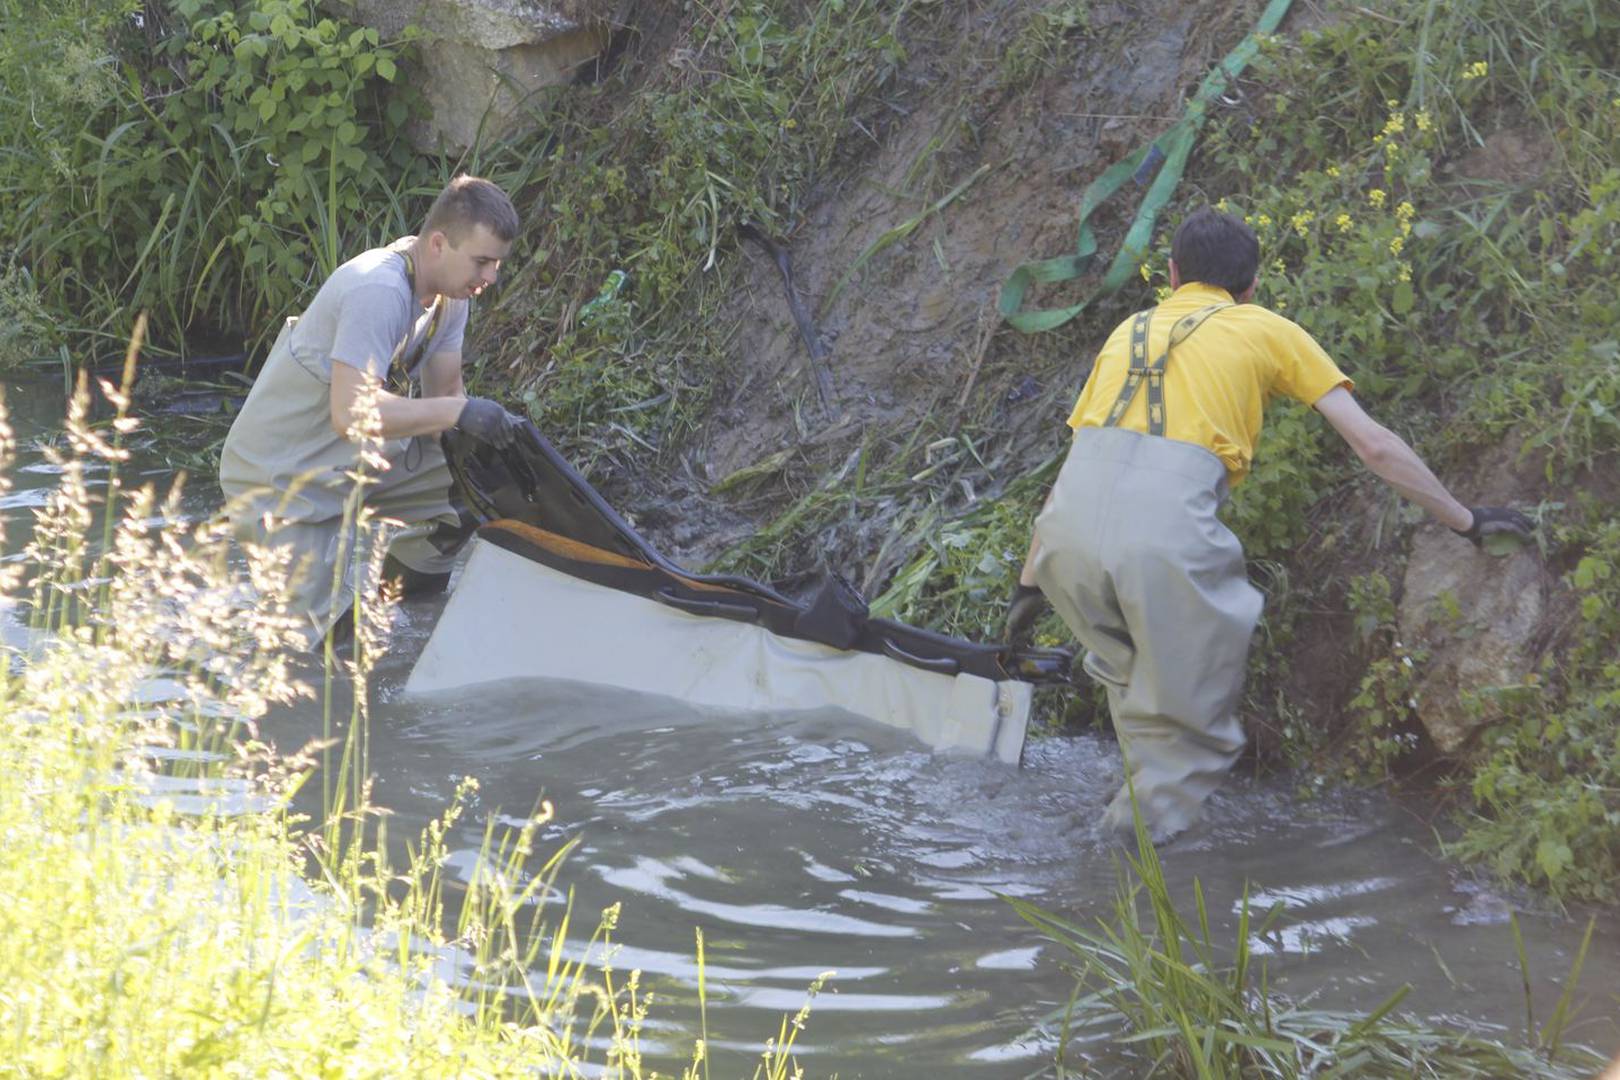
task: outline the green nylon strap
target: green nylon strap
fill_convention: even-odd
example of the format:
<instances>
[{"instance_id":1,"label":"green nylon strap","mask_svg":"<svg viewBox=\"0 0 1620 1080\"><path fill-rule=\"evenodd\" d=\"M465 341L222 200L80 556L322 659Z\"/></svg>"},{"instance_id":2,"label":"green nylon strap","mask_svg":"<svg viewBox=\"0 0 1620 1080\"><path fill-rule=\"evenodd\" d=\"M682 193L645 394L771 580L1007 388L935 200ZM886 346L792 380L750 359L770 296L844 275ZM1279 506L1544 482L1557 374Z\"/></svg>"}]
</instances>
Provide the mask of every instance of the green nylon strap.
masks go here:
<instances>
[{"instance_id":1,"label":"green nylon strap","mask_svg":"<svg viewBox=\"0 0 1620 1080\"><path fill-rule=\"evenodd\" d=\"M1096 299L1116 292L1134 273L1148 251L1157 215L1174 193L1209 106L1244 69L1258 48L1258 37L1274 31L1291 6L1292 0L1271 0L1251 33L1206 76L1181 119L1164 133L1108 169L1084 190L1081 200L1076 254L1026 263L1014 270L1001 289L998 307L1001 315L1015 328L1026 333L1049 331L1073 319ZM1130 178L1151 175L1154 169L1158 170L1104 278L1093 293L1070 307L1022 310L1026 292L1032 283L1058 283L1078 277L1087 271L1097 255L1098 244L1090 222L1091 215Z\"/></svg>"},{"instance_id":2,"label":"green nylon strap","mask_svg":"<svg viewBox=\"0 0 1620 1080\"><path fill-rule=\"evenodd\" d=\"M1153 309L1138 313L1133 320L1130 347L1130 363L1126 380L1103 425L1107 427L1117 427L1145 379L1148 387L1149 434L1163 437L1166 426L1166 412L1163 396L1163 381L1171 350L1189 338L1216 312L1234 305L1223 302L1207 306L1182 317L1173 325L1166 349L1152 364L1145 363L1148 353L1148 335Z\"/></svg>"}]
</instances>

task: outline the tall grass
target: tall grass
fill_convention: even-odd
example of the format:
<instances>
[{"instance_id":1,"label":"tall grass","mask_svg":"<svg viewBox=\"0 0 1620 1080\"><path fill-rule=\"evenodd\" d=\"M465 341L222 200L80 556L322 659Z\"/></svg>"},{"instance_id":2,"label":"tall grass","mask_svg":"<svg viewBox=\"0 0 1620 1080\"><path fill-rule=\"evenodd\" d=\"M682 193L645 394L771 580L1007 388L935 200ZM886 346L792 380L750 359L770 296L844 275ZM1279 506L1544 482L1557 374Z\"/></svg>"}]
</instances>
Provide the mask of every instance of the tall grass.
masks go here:
<instances>
[{"instance_id":1,"label":"tall grass","mask_svg":"<svg viewBox=\"0 0 1620 1080\"><path fill-rule=\"evenodd\" d=\"M327 657L353 682L354 712L331 711L330 738L289 756L274 755L256 728L271 709L312 695L291 662L303 619L280 600L289 573L286 552L245 545L246 573L232 569L224 524L184 520L177 483L168 494L125 484L132 346L122 386L102 383L113 419L92 424L89 385L82 379L66 424L66 449L51 454L63 480L39 511L22 560L0 564L0 615L7 619L0 678L0 898L0 1062L26 1076L653 1076L639 1039L652 994L638 973L612 969L615 905L581 943L572 899L556 882L566 847L540 858L534 842L550 811L542 803L519 829L487 826L473 872L453 882L444 875L450 837L474 785L466 780L442 815L409 844L403 864L391 859L386 812L371 801L365 743L365 681L372 660L386 644L387 610L362 602L353 651ZM293 810L293 798L316 774L331 775L325 819L313 827ZM781 1076L793 1071L791 1036L772 1040L757 1075ZM0 408L0 495L15 446ZM383 545L362 513L355 543L364 559ZM700 1046L685 1075L708 1069Z\"/></svg>"}]
</instances>

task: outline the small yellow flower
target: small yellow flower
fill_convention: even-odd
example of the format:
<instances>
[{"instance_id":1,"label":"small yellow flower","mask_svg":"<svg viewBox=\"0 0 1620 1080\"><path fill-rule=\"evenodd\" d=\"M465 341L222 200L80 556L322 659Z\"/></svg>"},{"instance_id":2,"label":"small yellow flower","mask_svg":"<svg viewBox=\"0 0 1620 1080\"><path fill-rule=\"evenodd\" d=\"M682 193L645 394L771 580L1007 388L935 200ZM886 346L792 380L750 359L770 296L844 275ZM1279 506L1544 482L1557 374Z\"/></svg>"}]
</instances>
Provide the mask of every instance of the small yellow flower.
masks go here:
<instances>
[{"instance_id":1,"label":"small yellow flower","mask_svg":"<svg viewBox=\"0 0 1620 1080\"><path fill-rule=\"evenodd\" d=\"M1325 175L1330 178L1338 178L1341 174L1341 168L1336 164L1332 164L1327 167L1325 171Z\"/></svg>"},{"instance_id":2,"label":"small yellow flower","mask_svg":"<svg viewBox=\"0 0 1620 1080\"><path fill-rule=\"evenodd\" d=\"M1387 196L1384 190L1375 188L1368 192L1368 202L1375 208L1381 208L1385 205Z\"/></svg>"},{"instance_id":3,"label":"small yellow flower","mask_svg":"<svg viewBox=\"0 0 1620 1080\"><path fill-rule=\"evenodd\" d=\"M1310 211L1301 211L1294 214L1290 221L1290 225L1302 239L1308 236L1310 224L1315 220L1315 213Z\"/></svg>"},{"instance_id":4,"label":"small yellow flower","mask_svg":"<svg viewBox=\"0 0 1620 1080\"><path fill-rule=\"evenodd\" d=\"M1170 297L1172 291L1167 284L1155 289L1155 294L1157 301L1162 303Z\"/></svg>"},{"instance_id":5,"label":"small yellow flower","mask_svg":"<svg viewBox=\"0 0 1620 1080\"><path fill-rule=\"evenodd\" d=\"M1428 132L1432 130L1433 126L1433 122L1431 114L1426 110L1421 110L1416 113L1414 118L1416 126L1420 132Z\"/></svg>"},{"instance_id":6,"label":"small yellow flower","mask_svg":"<svg viewBox=\"0 0 1620 1080\"><path fill-rule=\"evenodd\" d=\"M783 128L790 130L794 129L798 126L795 118L789 117L783 123Z\"/></svg>"},{"instance_id":7,"label":"small yellow flower","mask_svg":"<svg viewBox=\"0 0 1620 1080\"><path fill-rule=\"evenodd\" d=\"M1271 269L1273 273L1279 276L1286 276L1287 267L1283 260L1279 259L1272 260Z\"/></svg>"},{"instance_id":8,"label":"small yellow flower","mask_svg":"<svg viewBox=\"0 0 1620 1080\"><path fill-rule=\"evenodd\" d=\"M1268 227L1272 224L1272 220L1269 215L1265 213L1262 213L1258 215L1255 223L1261 227Z\"/></svg>"},{"instance_id":9,"label":"small yellow flower","mask_svg":"<svg viewBox=\"0 0 1620 1080\"><path fill-rule=\"evenodd\" d=\"M1405 261L1401 261L1398 265L1398 281L1403 283L1411 281L1412 274L1411 265Z\"/></svg>"},{"instance_id":10,"label":"small yellow flower","mask_svg":"<svg viewBox=\"0 0 1620 1080\"><path fill-rule=\"evenodd\" d=\"M1401 255L1404 248L1404 236L1399 236L1392 237L1389 243L1389 250L1392 255L1397 256Z\"/></svg>"},{"instance_id":11,"label":"small yellow flower","mask_svg":"<svg viewBox=\"0 0 1620 1080\"><path fill-rule=\"evenodd\" d=\"M1396 208L1395 213L1397 218L1402 221L1410 221L1415 215L1415 206L1409 201L1403 200Z\"/></svg>"},{"instance_id":12,"label":"small yellow flower","mask_svg":"<svg viewBox=\"0 0 1620 1080\"><path fill-rule=\"evenodd\" d=\"M1144 262L1139 269L1139 274L1144 282L1150 282L1152 274L1148 264Z\"/></svg>"},{"instance_id":13,"label":"small yellow flower","mask_svg":"<svg viewBox=\"0 0 1620 1080\"><path fill-rule=\"evenodd\" d=\"M1335 223L1340 233L1345 233L1351 230L1352 224L1352 218L1348 213L1342 212L1337 216Z\"/></svg>"},{"instance_id":14,"label":"small yellow flower","mask_svg":"<svg viewBox=\"0 0 1620 1080\"><path fill-rule=\"evenodd\" d=\"M1217 210L1223 213L1229 212L1229 200L1224 197L1215 205Z\"/></svg>"},{"instance_id":15,"label":"small yellow flower","mask_svg":"<svg viewBox=\"0 0 1620 1080\"><path fill-rule=\"evenodd\" d=\"M1391 98L1386 100L1386 106L1391 110L1395 110L1399 108L1401 104L1399 100Z\"/></svg>"},{"instance_id":16,"label":"small yellow flower","mask_svg":"<svg viewBox=\"0 0 1620 1080\"><path fill-rule=\"evenodd\" d=\"M1489 66L1487 61L1480 60L1473 63L1463 70L1462 77L1465 80L1471 80L1486 77L1489 71Z\"/></svg>"},{"instance_id":17,"label":"small yellow flower","mask_svg":"<svg viewBox=\"0 0 1620 1080\"><path fill-rule=\"evenodd\" d=\"M1403 112L1393 112L1384 126L1383 133L1387 136L1397 135L1405 131L1405 117Z\"/></svg>"}]
</instances>

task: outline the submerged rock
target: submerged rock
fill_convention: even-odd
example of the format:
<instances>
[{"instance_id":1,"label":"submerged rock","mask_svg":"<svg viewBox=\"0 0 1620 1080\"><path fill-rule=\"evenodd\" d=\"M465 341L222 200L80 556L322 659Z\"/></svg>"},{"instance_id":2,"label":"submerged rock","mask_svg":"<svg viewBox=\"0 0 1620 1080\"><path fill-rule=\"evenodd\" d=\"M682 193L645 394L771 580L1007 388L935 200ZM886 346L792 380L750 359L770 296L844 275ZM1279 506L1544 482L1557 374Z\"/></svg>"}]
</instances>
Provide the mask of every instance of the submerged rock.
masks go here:
<instances>
[{"instance_id":1,"label":"submerged rock","mask_svg":"<svg viewBox=\"0 0 1620 1080\"><path fill-rule=\"evenodd\" d=\"M412 129L411 138L421 150L463 150L477 141L507 138L538 127L533 102L535 92L569 81L580 67L602 54L625 5L624 0L354 0L345 10L349 17L387 37L398 37L409 24L428 32L428 38L420 47L419 69L410 78L431 105L431 118Z\"/></svg>"},{"instance_id":2,"label":"submerged rock","mask_svg":"<svg viewBox=\"0 0 1620 1080\"><path fill-rule=\"evenodd\" d=\"M1534 671L1538 650L1535 643L1547 609L1547 575L1533 546L1500 558L1471 547L1444 530L1425 529L1416 537L1406 569L1398 623L1404 644L1427 655L1418 683L1419 715L1435 746L1446 755L1459 753L1477 731L1500 717L1495 690L1522 685Z\"/></svg>"}]
</instances>

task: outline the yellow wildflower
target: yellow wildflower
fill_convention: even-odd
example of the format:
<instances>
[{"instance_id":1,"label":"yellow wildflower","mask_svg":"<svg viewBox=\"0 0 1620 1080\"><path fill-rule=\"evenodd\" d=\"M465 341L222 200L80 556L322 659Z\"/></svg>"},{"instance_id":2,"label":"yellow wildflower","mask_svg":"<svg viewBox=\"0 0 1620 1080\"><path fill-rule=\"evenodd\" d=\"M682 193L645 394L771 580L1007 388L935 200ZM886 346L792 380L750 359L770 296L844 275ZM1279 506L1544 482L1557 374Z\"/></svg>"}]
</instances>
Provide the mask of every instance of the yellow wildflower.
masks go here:
<instances>
[{"instance_id":1,"label":"yellow wildflower","mask_svg":"<svg viewBox=\"0 0 1620 1080\"><path fill-rule=\"evenodd\" d=\"M1151 270L1145 261L1139 268L1139 274L1144 282L1151 282Z\"/></svg>"},{"instance_id":2,"label":"yellow wildflower","mask_svg":"<svg viewBox=\"0 0 1620 1080\"><path fill-rule=\"evenodd\" d=\"M1463 70L1462 77L1465 80L1469 80L1486 77L1489 70L1488 62L1481 60L1473 63Z\"/></svg>"},{"instance_id":3,"label":"yellow wildflower","mask_svg":"<svg viewBox=\"0 0 1620 1080\"><path fill-rule=\"evenodd\" d=\"M1352 218L1348 213L1342 212L1337 216L1335 223L1340 233L1345 233L1351 230L1352 224Z\"/></svg>"},{"instance_id":4,"label":"yellow wildflower","mask_svg":"<svg viewBox=\"0 0 1620 1080\"><path fill-rule=\"evenodd\" d=\"M1421 110L1416 113L1414 118L1416 126L1420 132L1428 132L1432 130L1433 126L1433 122L1431 114L1426 110Z\"/></svg>"},{"instance_id":5,"label":"yellow wildflower","mask_svg":"<svg viewBox=\"0 0 1620 1080\"><path fill-rule=\"evenodd\" d=\"M1290 225L1301 238L1308 237L1309 226L1315 219L1315 213L1310 211L1301 211L1294 214L1290 221Z\"/></svg>"},{"instance_id":6,"label":"yellow wildflower","mask_svg":"<svg viewBox=\"0 0 1620 1080\"><path fill-rule=\"evenodd\" d=\"M1412 220L1415 215L1415 209L1409 201L1403 201L1396 209L1396 216L1399 222L1401 230L1403 236L1410 235L1412 228Z\"/></svg>"},{"instance_id":7,"label":"yellow wildflower","mask_svg":"<svg viewBox=\"0 0 1620 1080\"><path fill-rule=\"evenodd\" d=\"M1401 255L1404 247L1404 236L1396 236L1391 238L1389 245L1390 253L1395 256Z\"/></svg>"},{"instance_id":8,"label":"yellow wildflower","mask_svg":"<svg viewBox=\"0 0 1620 1080\"><path fill-rule=\"evenodd\" d=\"M1282 259L1278 258L1273 260L1271 267L1272 272L1278 276L1282 276L1286 274L1287 269L1286 265Z\"/></svg>"},{"instance_id":9,"label":"yellow wildflower","mask_svg":"<svg viewBox=\"0 0 1620 1080\"><path fill-rule=\"evenodd\" d=\"M1411 265L1403 260L1398 265L1398 282L1410 282L1412 275Z\"/></svg>"},{"instance_id":10,"label":"yellow wildflower","mask_svg":"<svg viewBox=\"0 0 1620 1080\"><path fill-rule=\"evenodd\" d=\"M1336 164L1332 164L1327 167L1325 171L1325 175L1330 178L1338 178L1341 174L1341 168Z\"/></svg>"},{"instance_id":11,"label":"yellow wildflower","mask_svg":"<svg viewBox=\"0 0 1620 1080\"><path fill-rule=\"evenodd\" d=\"M1394 136L1405 131L1405 118L1404 113L1398 111L1392 113L1384 126L1383 133L1387 136Z\"/></svg>"},{"instance_id":12,"label":"yellow wildflower","mask_svg":"<svg viewBox=\"0 0 1620 1080\"><path fill-rule=\"evenodd\" d=\"M1267 227L1272 224L1272 220L1269 215L1265 213L1258 214L1258 216L1255 223L1261 227Z\"/></svg>"},{"instance_id":13,"label":"yellow wildflower","mask_svg":"<svg viewBox=\"0 0 1620 1080\"><path fill-rule=\"evenodd\" d=\"M1381 189L1373 189L1368 192L1368 201L1374 208L1382 208L1385 204L1387 196L1385 192Z\"/></svg>"}]
</instances>

